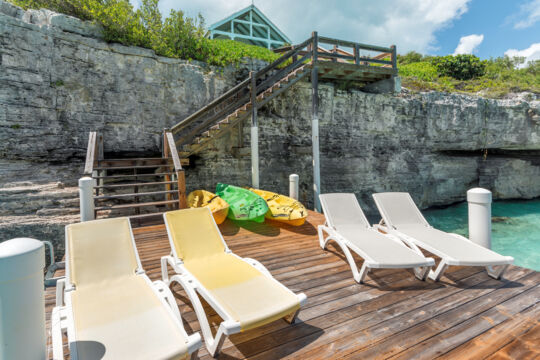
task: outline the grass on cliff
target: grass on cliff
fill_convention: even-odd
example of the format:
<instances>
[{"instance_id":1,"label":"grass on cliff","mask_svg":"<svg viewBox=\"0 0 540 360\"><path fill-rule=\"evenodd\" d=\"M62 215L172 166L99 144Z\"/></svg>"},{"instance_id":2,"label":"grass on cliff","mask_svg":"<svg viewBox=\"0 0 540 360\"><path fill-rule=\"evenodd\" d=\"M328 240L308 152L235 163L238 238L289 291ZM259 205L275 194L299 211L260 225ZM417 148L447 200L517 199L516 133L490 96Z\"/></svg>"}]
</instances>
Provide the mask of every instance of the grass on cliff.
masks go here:
<instances>
[{"instance_id":1,"label":"grass on cliff","mask_svg":"<svg viewBox=\"0 0 540 360\"><path fill-rule=\"evenodd\" d=\"M453 56L439 57L424 56L417 53L410 53L398 57L398 66L403 86L412 90L421 91L430 90L448 92L470 93L479 94L483 96L498 98L507 94L527 91L540 94L540 60L529 62L527 66L523 66L524 58L516 58L512 59L507 56L481 61L483 70L467 80L458 79L441 70L440 66L437 66L441 58L448 58Z\"/></svg>"},{"instance_id":2,"label":"grass on cliff","mask_svg":"<svg viewBox=\"0 0 540 360\"><path fill-rule=\"evenodd\" d=\"M7 0L12 3L25 9L47 9L97 23L103 27L105 40L118 43L152 49L159 55L168 57L203 61L213 65L222 66L237 63L244 57L255 58L271 62L280 56L267 49L230 40L213 40L205 38L206 32L203 19L200 15L196 18L187 17L182 11L171 10L170 14L164 19L158 8L159 0L142 0L141 5L136 9L126 0Z\"/></svg>"},{"instance_id":3,"label":"grass on cliff","mask_svg":"<svg viewBox=\"0 0 540 360\"><path fill-rule=\"evenodd\" d=\"M239 63L242 58L255 58L270 62L276 59L280 56L267 49L230 40L207 40L204 20L200 15L196 18L187 17L182 11L171 10L170 14L164 18L158 8L159 0L142 0L140 6L136 9L126 0L7 0L26 9L47 9L97 23L103 27L105 40L122 44L144 47L154 50L158 55L189 60L197 60L220 66ZM403 86L414 91L424 91L429 90L451 92L472 93L490 97L501 97L508 93L526 91L540 93L540 60L530 63L525 67L521 67L523 59L512 59L505 57L486 60L481 60L472 55L425 56L415 52L398 56L398 66Z\"/></svg>"}]
</instances>

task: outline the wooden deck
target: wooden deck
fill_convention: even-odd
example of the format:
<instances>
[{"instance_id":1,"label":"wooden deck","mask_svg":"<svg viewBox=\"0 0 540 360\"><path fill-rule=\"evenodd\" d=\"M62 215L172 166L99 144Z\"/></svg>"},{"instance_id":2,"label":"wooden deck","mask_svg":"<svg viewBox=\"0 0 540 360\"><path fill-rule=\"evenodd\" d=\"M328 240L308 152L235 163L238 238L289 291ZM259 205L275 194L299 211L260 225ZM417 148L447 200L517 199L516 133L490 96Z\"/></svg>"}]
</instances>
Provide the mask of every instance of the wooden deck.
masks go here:
<instances>
[{"instance_id":1,"label":"wooden deck","mask_svg":"<svg viewBox=\"0 0 540 360\"><path fill-rule=\"evenodd\" d=\"M341 252L330 245L330 252L319 249L316 227L324 221L323 215L311 212L306 225L297 228L272 223L238 225L227 220L220 228L230 248L240 256L255 258L265 265L276 278L295 292L304 292L308 297L307 304L300 313L298 322L292 326L281 320L256 329L235 335L226 340L219 359L274 359L285 358L308 359L348 358L451 359L459 358L482 359L530 359L540 357L540 273L514 266L510 268L502 281L490 279L482 268L454 267L438 283L417 281L409 270L376 270L368 275L366 284L362 285L355 283ZM164 226L160 225L135 229L134 233L143 266L152 280L160 278L159 258L170 251ZM188 334L200 330L192 308L180 288L174 288ZM54 304L54 287L46 292L47 320ZM201 359L211 359L203 346L199 353ZM218 316L209 310L213 325L220 323Z\"/></svg>"}]
</instances>

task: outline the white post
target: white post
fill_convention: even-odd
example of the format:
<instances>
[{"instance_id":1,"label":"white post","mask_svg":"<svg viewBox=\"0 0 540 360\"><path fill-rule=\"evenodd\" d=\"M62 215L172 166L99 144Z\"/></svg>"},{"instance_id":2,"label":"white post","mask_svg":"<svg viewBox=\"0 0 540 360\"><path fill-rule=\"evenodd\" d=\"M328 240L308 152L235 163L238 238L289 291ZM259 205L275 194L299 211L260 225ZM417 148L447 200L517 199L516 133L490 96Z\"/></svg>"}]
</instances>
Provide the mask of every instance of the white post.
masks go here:
<instances>
[{"instance_id":1,"label":"white post","mask_svg":"<svg viewBox=\"0 0 540 360\"><path fill-rule=\"evenodd\" d=\"M259 186L259 166L258 131L258 126L251 126L251 152L252 174L252 187L258 190Z\"/></svg>"},{"instance_id":2,"label":"white post","mask_svg":"<svg viewBox=\"0 0 540 360\"><path fill-rule=\"evenodd\" d=\"M298 200L299 198L299 175L295 174L291 174L289 177L289 197L294 198L292 199Z\"/></svg>"},{"instance_id":3,"label":"white post","mask_svg":"<svg viewBox=\"0 0 540 360\"><path fill-rule=\"evenodd\" d=\"M473 242L489 249L491 248L491 209L492 195L490 191L482 188L474 188L467 191L468 211L469 239Z\"/></svg>"},{"instance_id":4,"label":"white post","mask_svg":"<svg viewBox=\"0 0 540 360\"><path fill-rule=\"evenodd\" d=\"M47 359L45 317L44 282L45 253L43 243L37 240L26 238L17 238L0 243L0 359Z\"/></svg>"},{"instance_id":5,"label":"white post","mask_svg":"<svg viewBox=\"0 0 540 360\"><path fill-rule=\"evenodd\" d=\"M256 189L260 188L259 187L259 158L258 135L257 105L256 92L256 83L255 72L250 72L251 82L251 101L252 107L251 130L251 153L252 175L252 187Z\"/></svg>"},{"instance_id":6,"label":"white post","mask_svg":"<svg viewBox=\"0 0 540 360\"><path fill-rule=\"evenodd\" d=\"M320 167L319 144L319 122L316 114L312 120L312 136L313 158L313 173L314 181L313 185L314 197L314 208L317 212L321 212L320 202L319 198L320 190Z\"/></svg>"},{"instance_id":7,"label":"white post","mask_svg":"<svg viewBox=\"0 0 540 360\"><path fill-rule=\"evenodd\" d=\"M95 219L93 193L94 179L88 177L84 177L79 179L79 185L80 207L80 212L81 222L87 221Z\"/></svg>"}]
</instances>

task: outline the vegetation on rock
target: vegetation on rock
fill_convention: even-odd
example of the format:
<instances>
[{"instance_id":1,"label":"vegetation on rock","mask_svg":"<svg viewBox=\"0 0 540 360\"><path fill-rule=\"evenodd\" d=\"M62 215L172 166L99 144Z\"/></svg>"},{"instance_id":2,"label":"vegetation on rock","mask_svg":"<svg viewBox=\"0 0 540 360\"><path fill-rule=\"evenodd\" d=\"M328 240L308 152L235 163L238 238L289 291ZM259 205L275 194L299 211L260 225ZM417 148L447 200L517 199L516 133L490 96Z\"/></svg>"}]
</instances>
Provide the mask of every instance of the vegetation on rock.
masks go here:
<instances>
[{"instance_id":1,"label":"vegetation on rock","mask_svg":"<svg viewBox=\"0 0 540 360\"><path fill-rule=\"evenodd\" d=\"M424 56L416 52L410 52L404 55L398 55L398 66L403 86L417 91L432 90L448 92L481 93L485 96L492 97L501 97L508 93L528 91L540 94L540 60L529 62L525 67L523 58L510 58L506 56L482 61L473 55Z\"/></svg>"},{"instance_id":2,"label":"vegetation on rock","mask_svg":"<svg viewBox=\"0 0 540 360\"><path fill-rule=\"evenodd\" d=\"M136 9L126 0L7 0L26 9L37 9L44 8L100 24L104 30L104 36L107 41L153 49L158 55L189 60L197 60L220 66L237 63L243 58L256 58L271 62L280 56L267 49L230 40L212 40L205 37L204 19L200 15L196 18L187 17L182 11L171 10L170 14L164 18L158 8L159 0L142 0L140 6ZM398 55L398 66L403 86L418 91L431 90L449 92L480 93L484 96L493 97L500 97L510 92L529 91L540 94L540 60L531 62L526 66L522 66L524 59L520 58L511 59L506 56L488 60L481 60L472 55L425 56L415 51L402 55Z\"/></svg>"},{"instance_id":3,"label":"vegetation on rock","mask_svg":"<svg viewBox=\"0 0 540 360\"><path fill-rule=\"evenodd\" d=\"M171 10L170 14L164 19L158 8L159 0L143 0L138 8L134 9L128 0L7 0L25 9L47 9L97 23L103 27L105 40L123 44L144 47L154 50L158 55L189 60L197 60L220 66L238 62L245 57L262 59L269 62L275 60L279 56L267 49L230 40L212 40L205 37L204 19L200 15L196 18L187 17L182 11Z\"/></svg>"}]
</instances>

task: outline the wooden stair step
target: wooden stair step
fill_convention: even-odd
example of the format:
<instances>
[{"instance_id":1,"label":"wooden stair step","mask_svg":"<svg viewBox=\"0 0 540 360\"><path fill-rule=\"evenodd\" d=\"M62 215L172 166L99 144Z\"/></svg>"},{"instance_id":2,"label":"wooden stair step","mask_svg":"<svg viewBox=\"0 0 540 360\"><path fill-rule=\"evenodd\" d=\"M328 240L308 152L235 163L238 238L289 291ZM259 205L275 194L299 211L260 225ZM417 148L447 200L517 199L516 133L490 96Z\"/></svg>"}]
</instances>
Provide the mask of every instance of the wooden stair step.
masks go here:
<instances>
[{"instance_id":1,"label":"wooden stair step","mask_svg":"<svg viewBox=\"0 0 540 360\"><path fill-rule=\"evenodd\" d=\"M159 181L161 182L157 182L135 183L116 184L104 185L96 186L93 188L104 189L109 189L125 188L132 187L149 186L160 185L175 184L178 182L174 181Z\"/></svg>"},{"instance_id":2,"label":"wooden stair step","mask_svg":"<svg viewBox=\"0 0 540 360\"><path fill-rule=\"evenodd\" d=\"M165 205L179 203L179 202L178 198L174 200L161 201L153 202L135 203L125 204L116 205L104 206L97 207L93 210L98 211L110 210L121 209L125 209L141 207Z\"/></svg>"},{"instance_id":3,"label":"wooden stair step","mask_svg":"<svg viewBox=\"0 0 540 360\"><path fill-rule=\"evenodd\" d=\"M123 166L110 166L112 167L104 166L106 167L101 166L95 167L94 170L116 170L137 169L149 169L161 167L171 167L174 165L170 164L157 164L155 165L143 165Z\"/></svg>"},{"instance_id":4,"label":"wooden stair step","mask_svg":"<svg viewBox=\"0 0 540 360\"><path fill-rule=\"evenodd\" d=\"M98 164L103 167L106 166L108 167L113 166L118 166L141 165L151 165L156 164L160 165L168 162L170 160L167 158L125 158L121 159L106 159L98 160Z\"/></svg>"},{"instance_id":5,"label":"wooden stair step","mask_svg":"<svg viewBox=\"0 0 540 360\"><path fill-rule=\"evenodd\" d=\"M165 172L161 173L157 173L137 174L115 175L99 176L93 176L94 179L99 179L118 178L127 178L148 177L163 176L170 175L174 175L174 173L172 172Z\"/></svg>"},{"instance_id":6,"label":"wooden stair step","mask_svg":"<svg viewBox=\"0 0 540 360\"><path fill-rule=\"evenodd\" d=\"M156 212L154 213L149 213L134 215L129 215L128 218L131 219L137 219L153 217L164 216L162 215L166 212Z\"/></svg>"},{"instance_id":7,"label":"wooden stair step","mask_svg":"<svg viewBox=\"0 0 540 360\"><path fill-rule=\"evenodd\" d=\"M92 197L96 200L101 200L118 199L128 197L132 197L147 196L165 194L171 194L178 193L178 190L164 190L162 191L145 192L133 193L120 194L112 195L104 195L94 196Z\"/></svg>"}]
</instances>

